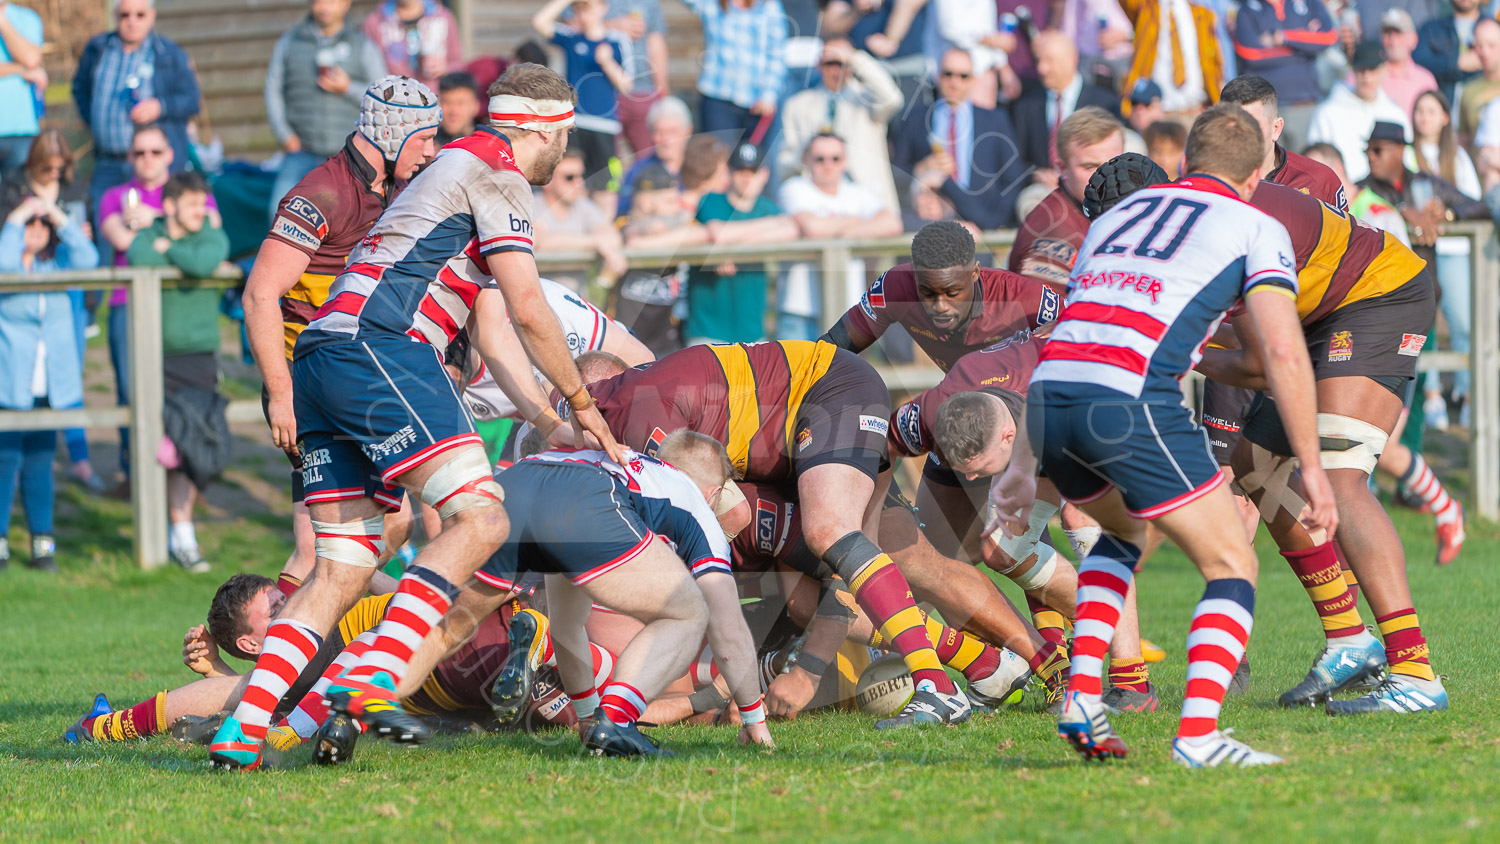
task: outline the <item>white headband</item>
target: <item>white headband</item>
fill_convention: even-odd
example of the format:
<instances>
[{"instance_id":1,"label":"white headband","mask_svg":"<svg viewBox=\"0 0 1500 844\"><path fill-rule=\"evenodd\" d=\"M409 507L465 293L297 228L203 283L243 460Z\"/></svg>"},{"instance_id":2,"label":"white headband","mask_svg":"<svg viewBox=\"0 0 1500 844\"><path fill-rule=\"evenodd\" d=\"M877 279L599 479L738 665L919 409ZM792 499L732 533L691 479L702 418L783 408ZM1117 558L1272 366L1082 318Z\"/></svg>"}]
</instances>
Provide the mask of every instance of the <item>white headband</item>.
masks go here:
<instances>
[{"instance_id":1,"label":"white headband","mask_svg":"<svg viewBox=\"0 0 1500 844\"><path fill-rule=\"evenodd\" d=\"M497 127L513 127L530 131L547 132L572 127L574 123L574 111L572 103L556 100L538 100L512 95L497 95L490 99L488 110L491 125Z\"/></svg>"}]
</instances>

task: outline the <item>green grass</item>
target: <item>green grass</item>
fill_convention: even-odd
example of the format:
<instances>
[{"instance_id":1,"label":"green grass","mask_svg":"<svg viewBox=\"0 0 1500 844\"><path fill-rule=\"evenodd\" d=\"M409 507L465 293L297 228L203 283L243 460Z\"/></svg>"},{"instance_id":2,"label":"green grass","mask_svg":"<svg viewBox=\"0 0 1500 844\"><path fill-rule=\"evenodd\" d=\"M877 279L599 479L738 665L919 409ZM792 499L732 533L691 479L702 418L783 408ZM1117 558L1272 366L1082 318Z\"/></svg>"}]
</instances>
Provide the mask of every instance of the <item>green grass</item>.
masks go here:
<instances>
[{"instance_id":1,"label":"green grass","mask_svg":"<svg viewBox=\"0 0 1500 844\"><path fill-rule=\"evenodd\" d=\"M364 741L353 764L333 770L305 766L234 776L207 771L204 751L161 738L134 744L67 746L58 736L101 689L123 705L190 678L178 660L181 633L198 619L226 569L275 570L288 549L271 519L203 528L206 548L218 563L215 576L137 572L126 561L121 508L83 508L73 527L99 534L64 556L59 578L11 568L0 583L0 840L329 840L442 840L790 838L818 839L1003 840L1248 840L1494 840L1500 836L1497 765L1500 759L1500 684L1495 673L1499 535L1493 527L1471 527L1470 546L1449 571L1431 566L1431 525L1427 518L1398 513L1421 615L1438 670L1448 675L1453 709L1438 715L1332 720L1318 711L1282 711L1270 704L1281 690L1300 679L1319 642L1312 610L1282 561L1263 543L1264 571L1252 644L1253 692L1226 705L1225 722L1256 747L1285 755L1290 763L1278 769L1185 772L1167 755L1184 674L1182 643L1201 581L1179 553L1166 549L1141 574L1143 628L1171 654L1152 671L1163 692L1163 711L1116 719L1135 755L1123 763L1088 768L1074 759L1032 697L1018 711L982 716L960 729L874 734L866 717L830 714L772 727L780 747L772 754L737 747L731 728L665 728L657 732L682 758L645 764L583 758L568 736L442 736L415 752Z\"/></svg>"}]
</instances>

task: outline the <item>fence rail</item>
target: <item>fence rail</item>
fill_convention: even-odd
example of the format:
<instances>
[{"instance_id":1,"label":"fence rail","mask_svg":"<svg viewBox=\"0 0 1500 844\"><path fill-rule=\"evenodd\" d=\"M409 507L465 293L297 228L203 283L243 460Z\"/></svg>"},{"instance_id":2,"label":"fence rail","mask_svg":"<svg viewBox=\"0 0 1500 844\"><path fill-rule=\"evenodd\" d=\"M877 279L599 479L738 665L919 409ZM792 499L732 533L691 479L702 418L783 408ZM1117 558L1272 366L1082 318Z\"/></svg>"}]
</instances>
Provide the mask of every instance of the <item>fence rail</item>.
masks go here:
<instances>
[{"instance_id":1,"label":"fence rail","mask_svg":"<svg viewBox=\"0 0 1500 844\"><path fill-rule=\"evenodd\" d=\"M130 307L129 336L132 401L128 407L100 407L64 410L0 411L0 430L131 427L130 454L135 557L143 568L155 568L167 561L167 523L163 516L166 480L155 454L163 434L162 328L159 308ZM1500 255L1492 223L1452 223L1444 233L1470 238L1473 321L1470 352L1424 352L1419 359L1420 368L1444 372L1471 371L1472 426L1469 441L1471 510L1489 521L1500 519ZM633 267L675 265L712 266L727 260L780 264L814 261L821 269L822 320L828 324L849 306L846 273L851 258L872 258L877 269L892 265L908 254L910 237L869 240L800 240L793 243L624 250ZM67 289L129 287L131 302L159 301L161 290L182 278L176 271L150 268L115 268L41 276L0 273L0 293L42 292ZM913 393L937 384L942 374L930 365L877 367L894 393ZM597 256L588 252L557 252L537 256L542 274L597 270ZM230 423L258 422L263 418L258 400L230 402L227 414ZM1014 241L1014 231L985 232L980 249L994 253L998 264ZM240 279L224 277L213 282L230 286Z\"/></svg>"}]
</instances>

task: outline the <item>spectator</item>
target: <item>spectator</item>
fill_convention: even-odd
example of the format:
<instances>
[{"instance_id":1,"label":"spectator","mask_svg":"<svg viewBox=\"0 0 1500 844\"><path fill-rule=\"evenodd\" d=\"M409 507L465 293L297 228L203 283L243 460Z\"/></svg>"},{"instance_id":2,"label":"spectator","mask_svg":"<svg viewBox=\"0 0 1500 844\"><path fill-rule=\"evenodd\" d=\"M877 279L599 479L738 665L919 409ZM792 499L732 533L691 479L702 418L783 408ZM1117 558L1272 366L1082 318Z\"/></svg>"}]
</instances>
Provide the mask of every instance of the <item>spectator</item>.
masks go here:
<instances>
[{"instance_id":1,"label":"spectator","mask_svg":"<svg viewBox=\"0 0 1500 844\"><path fill-rule=\"evenodd\" d=\"M607 286L625 273L628 265L621 251L621 236L608 215L589 198L584 188L584 166L582 152L576 149L566 149L549 183L540 189L533 213L535 248L544 254L555 251L595 251L602 261L601 281ZM584 293L586 278L555 273L551 278L580 294Z\"/></svg>"},{"instance_id":2,"label":"spectator","mask_svg":"<svg viewBox=\"0 0 1500 844\"><path fill-rule=\"evenodd\" d=\"M1244 0L1235 19L1234 34L1239 73L1264 77L1275 89L1279 104L1279 114L1285 122L1283 132L1288 144L1299 144L1305 138L1312 113L1322 96L1318 83L1316 64L1317 56L1338 41L1338 31L1322 0L1302 0L1289 4L1275 0Z\"/></svg>"},{"instance_id":3,"label":"spectator","mask_svg":"<svg viewBox=\"0 0 1500 844\"><path fill-rule=\"evenodd\" d=\"M1421 93L1437 89L1438 85L1432 73L1411 59L1418 42L1415 26L1409 14L1401 8L1391 8L1381 19L1380 42L1386 53L1385 76L1382 89L1408 115ZM1491 54L1500 65L1500 34L1492 40Z\"/></svg>"},{"instance_id":4,"label":"spectator","mask_svg":"<svg viewBox=\"0 0 1500 844\"><path fill-rule=\"evenodd\" d=\"M1500 95L1500 23L1488 18L1477 22L1474 31L1473 54L1478 57L1481 67L1480 75L1462 84L1458 113L1458 133L1461 143L1470 143L1476 136L1481 115L1487 105ZM1438 86L1434 85L1425 90L1432 90Z\"/></svg>"},{"instance_id":5,"label":"spectator","mask_svg":"<svg viewBox=\"0 0 1500 844\"><path fill-rule=\"evenodd\" d=\"M995 0L1001 32L1011 31L1017 36L1015 46L1006 53L1007 72L1013 75L1023 85L1033 85L1039 80L1031 40L1040 32L1060 29L1051 20L1052 9L1050 3L1037 3L1033 0ZM1078 43L1069 37L1070 43Z\"/></svg>"},{"instance_id":6,"label":"spectator","mask_svg":"<svg viewBox=\"0 0 1500 844\"><path fill-rule=\"evenodd\" d=\"M1451 0L1452 13L1444 18L1436 16L1421 24L1418 33L1418 44L1411 57L1434 75L1444 96L1452 103L1458 99L1457 86L1477 76L1481 69L1479 58L1473 51L1475 27L1481 16L1479 10L1482 0Z\"/></svg>"},{"instance_id":7,"label":"spectator","mask_svg":"<svg viewBox=\"0 0 1500 844\"><path fill-rule=\"evenodd\" d=\"M1125 143L1123 127L1114 116L1097 107L1086 107L1075 112L1059 128L1059 147L1062 166L1058 187L1044 198L1026 217L1017 236L1007 264L1010 271L1036 278L1063 294L1089 225L1082 211L1085 190L1095 170L1102 164L1122 154Z\"/></svg>"},{"instance_id":8,"label":"spectator","mask_svg":"<svg viewBox=\"0 0 1500 844\"><path fill-rule=\"evenodd\" d=\"M1316 143L1305 147L1301 154L1307 158L1327 166L1337 177L1346 197L1354 196L1356 190L1354 186L1348 179L1343 163L1342 156L1333 144L1323 143Z\"/></svg>"},{"instance_id":9,"label":"spectator","mask_svg":"<svg viewBox=\"0 0 1500 844\"><path fill-rule=\"evenodd\" d=\"M606 25L630 43L624 68L631 82L630 88L618 97L618 118L622 126L624 137L636 159L641 157L652 144L647 116L652 105L668 93L669 87L669 58L666 40L667 27L659 0L609 0Z\"/></svg>"},{"instance_id":10,"label":"spectator","mask_svg":"<svg viewBox=\"0 0 1500 844\"><path fill-rule=\"evenodd\" d=\"M362 97L370 83L384 76L384 63L377 48L360 30L347 22L350 0L310 0L308 16L277 39L267 68L265 98L268 122L285 155L271 190L271 214L290 190L313 169L343 148L349 128L358 119Z\"/></svg>"},{"instance_id":11,"label":"spectator","mask_svg":"<svg viewBox=\"0 0 1500 844\"><path fill-rule=\"evenodd\" d=\"M211 221L208 211L209 191L201 175L184 172L169 179L162 191L162 215L137 233L127 253L131 266L175 267L186 277L182 286L164 289L161 294L162 349L164 370L165 430L172 446L163 446L167 475L170 557L187 571L204 572L210 568L201 555L192 518L193 505L207 484L227 463L229 434L222 407L227 403L218 393L219 301L223 291L198 281L212 276L229 255L228 236Z\"/></svg>"},{"instance_id":12,"label":"spectator","mask_svg":"<svg viewBox=\"0 0 1500 844\"><path fill-rule=\"evenodd\" d=\"M974 82L970 95L975 104L984 108L995 108L1001 92L1002 78L1005 83L1004 95L1007 100L1020 96L1020 82L1008 65L1007 55L1016 48L1019 39L1016 31L1001 31L996 3L967 0L931 0L924 44L929 63L934 67L939 66L946 51L954 47L968 52L973 66Z\"/></svg>"},{"instance_id":13,"label":"spectator","mask_svg":"<svg viewBox=\"0 0 1500 844\"><path fill-rule=\"evenodd\" d=\"M1122 0L1121 6L1134 25L1134 57L1123 81L1123 90L1131 90L1138 79L1151 79L1161 88L1163 107L1170 117L1189 118L1206 106L1214 103L1225 78L1225 63L1217 36L1220 26L1218 18L1213 11L1189 0ZM1168 17L1164 26L1163 15Z\"/></svg>"},{"instance_id":14,"label":"spectator","mask_svg":"<svg viewBox=\"0 0 1500 844\"><path fill-rule=\"evenodd\" d=\"M17 410L74 407L83 402L82 369L70 294L62 292L0 294L0 369L0 409ZM38 197L27 197L8 213L0 233L0 272L34 274L95 268L99 256L77 218L70 218L56 205ZM57 437L56 431L0 432L0 499L6 502L4 524L8 526L19 480L31 541L31 567L56 572L53 527L53 462ZM5 531L0 531L0 568L8 564L10 553Z\"/></svg>"},{"instance_id":15,"label":"spectator","mask_svg":"<svg viewBox=\"0 0 1500 844\"><path fill-rule=\"evenodd\" d=\"M42 65L43 24L38 13L13 2L7 2L0 6L0 136L0 174L22 166L28 157L32 140L39 131L41 93L46 89L47 77Z\"/></svg>"},{"instance_id":16,"label":"spectator","mask_svg":"<svg viewBox=\"0 0 1500 844\"><path fill-rule=\"evenodd\" d=\"M680 173L688 141L694 132L691 111L681 99L667 95L653 104L647 115L647 122L651 133L652 145L645 156L638 158L622 179L618 197L618 217L627 217L632 211L634 185L645 168L653 164L659 165L675 180Z\"/></svg>"},{"instance_id":17,"label":"spectator","mask_svg":"<svg viewBox=\"0 0 1500 844\"><path fill-rule=\"evenodd\" d=\"M1147 151L1147 155L1174 180L1181 177L1181 167L1186 143L1187 131L1179 122L1162 120L1149 126L1143 134L1143 138Z\"/></svg>"},{"instance_id":18,"label":"spectator","mask_svg":"<svg viewBox=\"0 0 1500 844\"><path fill-rule=\"evenodd\" d=\"M842 139L832 134L818 134L808 144L804 153L805 174L785 181L780 188L778 206L795 220L802 237L810 239L877 238L897 235L902 231L901 220L885 207L876 196L845 178L846 147ZM800 263L790 267L779 290L777 338L785 340L813 340L823 332L820 289L823 284L843 285L843 301L850 304L865 291L863 259L852 259L843 279L819 279L811 265Z\"/></svg>"},{"instance_id":19,"label":"spectator","mask_svg":"<svg viewBox=\"0 0 1500 844\"><path fill-rule=\"evenodd\" d=\"M767 276L764 264L724 261L712 266L695 267L690 270L686 295L687 315L683 331L685 344L712 342L752 342L765 339L765 313L767 309ZM729 163L730 184L727 191L707 193L698 204L695 220L705 226L709 239L717 245L790 242L798 238L798 225L763 194L770 175L759 149L747 142L736 148Z\"/></svg>"},{"instance_id":20,"label":"spectator","mask_svg":"<svg viewBox=\"0 0 1500 844\"><path fill-rule=\"evenodd\" d=\"M683 0L702 22L704 46L696 87L700 95L700 131L726 134L726 139L737 144L744 136L766 149L772 142L769 128L777 110L786 75L784 47L788 35L787 20L780 0Z\"/></svg>"},{"instance_id":21,"label":"spectator","mask_svg":"<svg viewBox=\"0 0 1500 844\"><path fill-rule=\"evenodd\" d=\"M455 140L467 137L473 133L483 109L476 80L467 72L460 71L446 74L439 80L439 104L442 115L438 131L435 137L435 144L438 149Z\"/></svg>"},{"instance_id":22,"label":"spectator","mask_svg":"<svg viewBox=\"0 0 1500 844\"><path fill-rule=\"evenodd\" d=\"M564 50L565 75L576 91L575 125L568 142L583 151L587 185L595 193L607 190L612 179L610 161L615 158L614 139L622 130L617 114L617 94L630 91L631 82L622 66L630 43L605 26L606 0L550 0L532 19L533 30ZM558 23L558 18L571 2L574 25Z\"/></svg>"},{"instance_id":23,"label":"spectator","mask_svg":"<svg viewBox=\"0 0 1500 844\"><path fill-rule=\"evenodd\" d=\"M1412 114L1413 142L1406 152L1405 166L1419 173L1434 176L1454 185L1468 199L1480 199L1483 194L1476 170L1466 151L1458 144L1450 121L1448 105L1437 90L1431 90L1419 96ZM1436 275L1441 292L1439 302L1448 330L1450 349L1466 353L1470 348L1471 307L1470 240L1460 237L1439 237L1436 246ZM1428 372L1426 414L1428 426L1446 429L1447 407L1441 396L1441 383L1437 372ZM1461 424L1467 428L1465 400L1470 388L1470 374L1466 369L1454 373L1452 394L1461 407ZM1483 36L1476 30L1476 50ZM1465 94L1471 89L1472 85L1465 85Z\"/></svg>"},{"instance_id":24,"label":"spectator","mask_svg":"<svg viewBox=\"0 0 1500 844\"><path fill-rule=\"evenodd\" d=\"M114 250L113 265L121 267L128 265L126 255L138 232L150 225L163 210L162 191L168 180L175 153L167 143L165 133L158 125L150 124L136 129L130 150L133 176L130 180L106 191L99 205L101 239ZM116 288L109 298L108 334L111 362L114 368L118 404L129 405L131 392L130 385L128 294L127 288ZM128 473L129 429L121 428L121 468ZM214 227L221 225L216 203L210 195L208 203ZM120 487L114 494L128 496L128 487Z\"/></svg>"},{"instance_id":25,"label":"spectator","mask_svg":"<svg viewBox=\"0 0 1500 844\"><path fill-rule=\"evenodd\" d=\"M610 290L609 311L659 357L681 347L680 335L673 321L673 313L680 297L685 275L676 260L650 267L632 267ZM662 164L653 161L638 170L635 183L635 196L622 230L626 246L659 246L670 248L704 243L707 239L707 230L694 222L693 213L685 207L683 189L678 177L668 172Z\"/></svg>"},{"instance_id":26,"label":"spectator","mask_svg":"<svg viewBox=\"0 0 1500 844\"><path fill-rule=\"evenodd\" d=\"M198 113L201 90L187 54L175 43L153 32L155 17L154 0L116 0L115 9L118 30L93 37L84 47L72 80L72 94L84 122L88 125L94 139L94 163L89 193L91 209L96 211L96 241L103 254L102 225L104 215L96 210L106 191L132 177L130 155L135 132L142 126L157 125L172 153L169 159L173 173L185 169L189 163L187 121Z\"/></svg>"},{"instance_id":27,"label":"spectator","mask_svg":"<svg viewBox=\"0 0 1500 844\"><path fill-rule=\"evenodd\" d=\"M1346 0L1343 4L1346 14L1352 14L1366 20L1381 20L1390 8L1401 8L1409 12L1415 24L1419 27L1437 16L1442 0Z\"/></svg>"},{"instance_id":28,"label":"spectator","mask_svg":"<svg viewBox=\"0 0 1500 844\"><path fill-rule=\"evenodd\" d=\"M974 83L972 59L967 51L953 47L943 54L936 83L937 100L928 107L908 109L904 120L893 128L896 167L905 175L926 168L944 176L927 186L939 192L959 217L985 230L1014 225L1016 196L1026 177L1023 163L1017 153L1016 131L1005 110L978 108L970 98Z\"/></svg>"},{"instance_id":29,"label":"spectator","mask_svg":"<svg viewBox=\"0 0 1500 844\"><path fill-rule=\"evenodd\" d=\"M385 72L376 76L391 74L416 78L433 91L438 88L437 80L448 72L461 69L462 55L459 32L453 13L437 0L385 0L365 18L363 33L380 51L385 63Z\"/></svg>"},{"instance_id":30,"label":"spectator","mask_svg":"<svg viewBox=\"0 0 1500 844\"><path fill-rule=\"evenodd\" d=\"M1160 86L1149 79L1142 78L1136 81L1127 98L1130 105L1128 121L1130 129L1138 133L1144 133L1150 125L1166 119L1165 110L1162 106L1162 92Z\"/></svg>"},{"instance_id":31,"label":"spectator","mask_svg":"<svg viewBox=\"0 0 1500 844\"><path fill-rule=\"evenodd\" d=\"M1119 112L1119 96L1086 82L1078 71L1078 52L1075 44L1059 31L1043 32L1033 45L1042 88L1024 96L1013 105L1013 121L1018 130L1019 152L1025 163L1033 168L1032 181L1050 190L1056 188L1058 182L1056 136L1059 125L1078 108L1096 106L1115 113Z\"/></svg>"},{"instance_id":32,"label":"spectator","mask_svg":"<svg viewBox=\"0 0 1500 844\"><path fill-rule=\"evenodd\" d=\"M708 242L708 230L696 222L695 213L702 195L727 190L729 179L727 167L728 149L719 139L711 135L699 135L690 139L685 148L684 159L678 178L663 186L663 170L651 165L643 171L641 185L651 184L651 197L639 194L623 231L626 245L649 248L661 248L696 245Z\"/></svg>"},{"instance_id":33,"label":"spectator","mask_svg":"<svg viewBox=\"0 0 1500 844\"><path fill-rule=\"evenodd\" d=\"M1361 189L1369 189L1387 203L1398 209L1411 231L1413 249L1431 267L1436 266L1434 246L1442 232L1443 223L1454 220L1489 219L1489 213L1484 203L1465 196L1450 182L1432 174L1417 175L1404 166L1406 127L1392 122L1380 121L1373 124L1367 147L1367 176L1357 184Z\"/></svg>"},{"instance_id":34,"label":"spectator","mask_svg":"<svg viewBox=\"0 0 1500 844\"><path fill-rule=\"evenodd\" d=\"M905 98L894 80L870 54L855 50L845 38L825 41L820 62L821 84L789 97L782 110L782 145L778 165L783 176L793 174L798 170L801 152L812 137L821 132L830 132L846 139L851 160L848 172L854 182L874 194L894 213L900 212L886 140L888 123L902 106Z\"/></svg>"},{"instance_id":35,"label":"spectator","mask_svg":"<svg viewBox=\"0 0 1500 844\"><path fill-rule=\"evenodd\" d=\"M908 204L901 216L903 232L914 233L930 222L953 220L958 222L978 241L984 233L970 221L958 220L956 211L950 202L939 192L942 184L948 177L945 173L929 166L922 166L913 174L908 191Z\"/></svg>"},{"instance_id":36,"label":"spectator","mask_svg":"<svg viewBox=\"0 0 1500 844\"><path fill-rule=\"evenodd\" d=\"M1117 0L1062 0L1062 10L1056 21L1057 26L1078 48L1087 65L1097 62L1110 70L1110 76L1115 76L1129 64L1133 31L1130 19L1126 17Z\"/></svg>"},{"instance_id":37,"label":"spectator","mask_svg":"<svg viewBox=\"0 0 1500 844\"><path fill-rule=\"evenodd\" d=\"M1384 52L1378 43L1364 42L1357 47L1351 60L1354 76L1353 84L1340 83L1315 110L1308 132L1308 142L1327 142L1333 144L1343 156L1345 169L1350 179L1359 182L1368 175L1367 162L1363 153L1372 128L1377 121L1388 121L1409 130L1408 116L1382 91Z\"/></svg>"}]
</instances>

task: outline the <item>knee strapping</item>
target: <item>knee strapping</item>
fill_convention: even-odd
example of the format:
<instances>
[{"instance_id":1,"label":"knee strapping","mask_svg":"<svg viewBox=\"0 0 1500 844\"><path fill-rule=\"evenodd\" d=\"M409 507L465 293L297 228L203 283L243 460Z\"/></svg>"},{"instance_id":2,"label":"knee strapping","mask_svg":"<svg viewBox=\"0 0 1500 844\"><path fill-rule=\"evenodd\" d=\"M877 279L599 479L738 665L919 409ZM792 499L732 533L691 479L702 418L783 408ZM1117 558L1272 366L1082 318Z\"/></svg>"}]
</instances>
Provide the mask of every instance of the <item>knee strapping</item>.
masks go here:
<instances>
[{"instance_id":1,"label":"knee strapping","mask_svg":"<svg viewBox=\"0 0 1500 844\"><path fill-rule=\"evenodd\" d=\"M1294 458L1277 455L1251 442L1252 468L1250 472L1238 476L1234 482L1238 489L1254 500L1257 492L1260 493L1257 508L1263 521L1269 524L1275 521L1280 511L1284 510L1294 519L1300 519L1307 505L1306 501L1290 484L1291 474L1299 467L1299 462ZM1320 544L1326 539L1322 530L1309 533L1316 544Z\"/></svg>"},{"instance_id":2,"label":"knee strapping","mask_svg":"<svg viewBox=\"0 0 1500 844\"><path fill-rule=\"evenodd\" d=\"M485 453L481 448L467 447L433 473L421 490L421 500L427 505L437 510L441 518L446 519L459 511L481 506L489 506L504 503L504 490L494 479Z\"/></svg>"},{"instance_id":3,"label":"knee strapping","mask_svg":"<svg viewBox=\"0 0 1500 844\"><path fill-rule=\"evenodd\" d=\"M883 555L882 551L860 531L853 531L836 541L821 558L850 585L853 592L858 593L857 581L860 574L874 561Z\"/></svg>"},{"instance_id":4,"label":"knee strapping","mask_svg":"<svg viewBox=\"0 0 1500 844\"><path fill-rule=\"evenodd\" d=\"M1086 558L1093 549L1102 534L1102 529L1098 524L1072 529L1064 528L1064 533L1078 560Z\"/></svg>"},{"instance_id":5,"label":"knee strapping","mask_svg":"<svg viewBox=\"0 0 1500 844\"><path fill-rule=\"evenodd\" d=\"M997 526L988 534L1000 550L1013 561L1010 567L996 570L1011 579L1026 590L1038 588L1046 583L1056 569L1056 550L1039 541L1051 518L1059 509L1056 505L1043 501L1035 501L1032 508L1026 533L1018 537L1009 537ZM1035 554L1037 561L1025 572L1018 571L1022 564Z\"/></svg>"},{"instance_id":6,"label":"knee strapping","mask_svg":"<svg viewBox=\"0 0 1500 844\"><path fill-rule=\"evenodd\" d=\"M312 521L315 537L315 552L317 557L359 567L376 568L386 548L383 537L384 521L383 516L374 516L362 520L340 523Z\"/></svg>"},{"instance_id":7,"label":"knee strapping","mask_svg":"<svg viewBox=\"0 0 1500 844\"><path fill-rule=\"evenodd\" d=\"M1372 424L1345 416L1326 413L1317 413L1317 428L1320 439L1320 461L1323 469L1355 469L1372 474L1389 436L1384 430Z\"/></svg>"}]
</instances>

